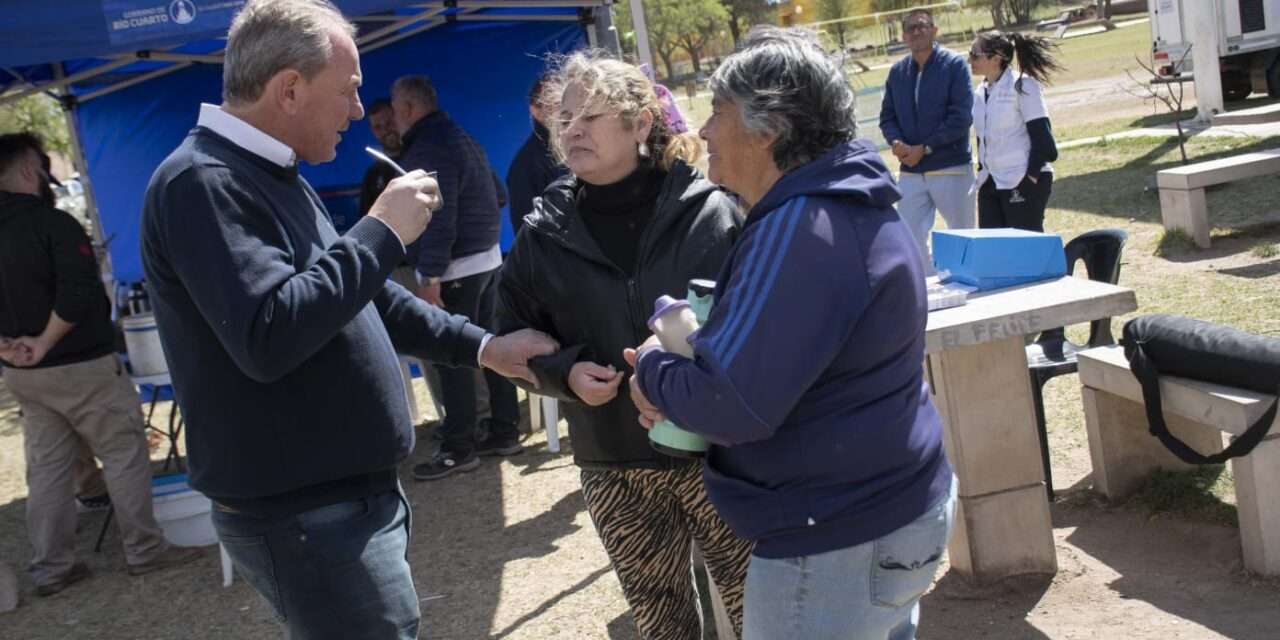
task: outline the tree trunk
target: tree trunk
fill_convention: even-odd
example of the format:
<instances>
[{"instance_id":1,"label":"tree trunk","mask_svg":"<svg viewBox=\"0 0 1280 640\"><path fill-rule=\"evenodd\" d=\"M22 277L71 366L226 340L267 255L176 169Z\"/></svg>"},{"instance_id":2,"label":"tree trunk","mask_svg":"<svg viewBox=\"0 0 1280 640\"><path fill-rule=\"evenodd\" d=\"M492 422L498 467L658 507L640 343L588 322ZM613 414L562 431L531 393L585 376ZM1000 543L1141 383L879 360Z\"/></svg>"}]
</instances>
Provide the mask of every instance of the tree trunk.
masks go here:
<instances>
[{"instance_id":1,"label":"tree trunk","mask_svg":"<svg viewBox=\"0 0 1280 640\"><path fill-rule=\"evenodd\" d=\"M659 49L657 52L663 63L666 70L666 82L671 83L675 82L674 66L672 56L672 52Z\"/></svg>"},{"instance_id":2,"label":"tree trunk","mask_svg":"<svg viewBox=\"0 0 1280 640\"><path fill-rule=\"evenodd\" d=\"M689 54L691 59L693 70L695 76L701 72L701 67L700 60L702 47L686 47L686 50Z\"/></svg>"},{"instance_id":3,"label":"tree trunk","mask_svg":"<svg viewBox=\"0 0 1280 640\"><path fill-rule=\"evenodd\" d=\"M731 13L729 17L728 24L734 48L736 50L739 45L741 35L740 33L739 18L735 15Z\"/></svg>"}]
</instances>

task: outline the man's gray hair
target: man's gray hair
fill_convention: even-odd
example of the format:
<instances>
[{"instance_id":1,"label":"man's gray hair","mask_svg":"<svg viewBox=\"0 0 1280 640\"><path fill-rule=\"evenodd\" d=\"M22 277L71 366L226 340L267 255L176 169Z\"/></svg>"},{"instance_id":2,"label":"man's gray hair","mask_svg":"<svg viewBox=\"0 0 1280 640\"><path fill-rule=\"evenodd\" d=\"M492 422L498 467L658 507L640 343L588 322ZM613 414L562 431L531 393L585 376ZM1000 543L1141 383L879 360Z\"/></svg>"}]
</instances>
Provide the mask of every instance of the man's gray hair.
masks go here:
<instances>
[{"instance_id":1,"label":"man's gray hair","mask_svg":"<svg viewBox=\"0 0 1280 640\"><path fill-rule=\"evenodd\" d=\"M409 75L398 78L393 84L391 93L394 98L399 97L424 106L430 111L438 110L438 99L436 90L430 79L424 75Z\"/></svg>"},{"instance_id":2,"label":"man's gray hair","mask_svg":"<svg viewBox=\"0 0 1280 640\"><path fill-rule=\"evenodd\" d=\"M779 169L786 171L814 160L833 148L856 137L855 96L846 79L840 64L823 50L814 33L805 29L764 26L753 29L745 39L741 49L728 57L714 73L709 82L715 99L731 101L739 107L745 128L750 132L777 136L773 149L773 159Z\"/></svg>"},{"instance_id":3,"label":"man's gray hair","mask_svg":"<svg viewBox=\"0 0 1280 640\"><path fill-rule=\"evenodd\" d=\"M235 17L229 31L223 71L223 100L231 104L252 103L260 98L269 80L282 70L293 69L309 81L325 67L332 53L331 32L337 31L354 38L356 31L355 26L345 19L337 8L326 0L250 0Z\"/></svg>"}]
</instances>

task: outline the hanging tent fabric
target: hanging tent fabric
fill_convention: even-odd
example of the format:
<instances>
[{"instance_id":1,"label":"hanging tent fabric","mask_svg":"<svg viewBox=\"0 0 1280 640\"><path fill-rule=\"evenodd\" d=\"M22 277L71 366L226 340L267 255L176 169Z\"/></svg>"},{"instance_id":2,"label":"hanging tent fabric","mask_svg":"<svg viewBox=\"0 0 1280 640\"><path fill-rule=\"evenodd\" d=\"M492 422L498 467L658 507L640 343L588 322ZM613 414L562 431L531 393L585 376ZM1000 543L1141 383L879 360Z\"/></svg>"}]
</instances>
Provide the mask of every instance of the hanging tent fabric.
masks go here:
<instances>
[{"instance_id":1,"label":"hanging tent fabric","mask_svg":"<svg viewBox=\"0 0 1280 640\"><path fill-rule=\"evenodd\" d=\"M21 8L5 7L6 17L0 27L0 93L1 102L39 91L55 95L68 107L82 172L87 172L98 214L98 240L106 240L116 283L140 282L143 276L138 249L138 228L143 192L154 169L195 124L200 102L219 103L225 30L244 0L101 0L97 2L57 3L29 0ZM380 0L338 0L334 3L359 27L364 104L388 95L392 81L405 74L427 74L437 87L442 107L484 146L494 169L501 177L530 130L526 96L533 79L545 68L546 56L581 48L598 33L610 38L608 0L454 0L431 2ZM303 165L302 172L324 197L339 229L355 222L357 186L371 161L362 148L377 143L365 122L353 122L340 143L336 160L319 166ZM503 244L510 242L510 230L504 228Z\"/></svg>"}]
</instances>

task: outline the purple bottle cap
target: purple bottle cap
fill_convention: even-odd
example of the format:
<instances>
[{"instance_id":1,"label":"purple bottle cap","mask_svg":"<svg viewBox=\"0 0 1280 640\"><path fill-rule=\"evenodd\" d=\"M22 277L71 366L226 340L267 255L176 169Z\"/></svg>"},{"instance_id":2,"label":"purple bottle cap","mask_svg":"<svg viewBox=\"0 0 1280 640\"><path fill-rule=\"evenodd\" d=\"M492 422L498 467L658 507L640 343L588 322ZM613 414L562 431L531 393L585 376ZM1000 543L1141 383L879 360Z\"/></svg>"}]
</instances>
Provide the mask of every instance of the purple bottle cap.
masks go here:
<instances>
[{"instance_id":1,"label":"purple bottle cap","mask_svg":"<svg viewBox=\"0 0 1280 640\"><path fill-rule=\"evenodd\" d=\"M690 307L689 303L684 300L679 300L667 295L662 295L655 302L655 310L648 322L649 329L656 331L656 321L663 315L671 311Z\"/></svg>"}]
</instances>

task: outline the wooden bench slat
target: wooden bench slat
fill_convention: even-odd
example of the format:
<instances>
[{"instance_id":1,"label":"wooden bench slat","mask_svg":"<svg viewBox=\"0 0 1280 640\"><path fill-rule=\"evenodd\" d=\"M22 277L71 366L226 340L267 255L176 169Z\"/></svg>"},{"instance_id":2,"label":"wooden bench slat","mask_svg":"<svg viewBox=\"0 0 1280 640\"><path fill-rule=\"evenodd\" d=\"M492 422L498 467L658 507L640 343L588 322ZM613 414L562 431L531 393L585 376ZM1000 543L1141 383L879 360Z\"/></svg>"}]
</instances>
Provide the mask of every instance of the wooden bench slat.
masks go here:
<instances>
[{"instance_id":1,"label":"wooden bench slat","mask_svg":"<svg viewBox=\"0 0 1280 640\"><path fill-rule=\"evenodd\" d=\"M1242 434L1248 426L1260 418L1275 400L1275 396L1190 379L1161 375L1160 386L1164 410L1236 435ZM1102 390L1138 403L1143 403L1141 386L1130 370L1122 348L1118 346L1094 348L1078 354L1079 375L1082 385Z\"/></svg>"},{"instance_id":2,"label":"wooden bench slat","mask_svg":"<svg viewBox=\"0 0 1280 640\"><path fill-rule=\"evenodd\" d=\"M1185 190L1202 189L1208 186L1250 178L1280 173L1280 149L1276 149L1238 155L1159 171L1157 175L1157 181L1160 188Z\"/></svg>"}]
</instances>

